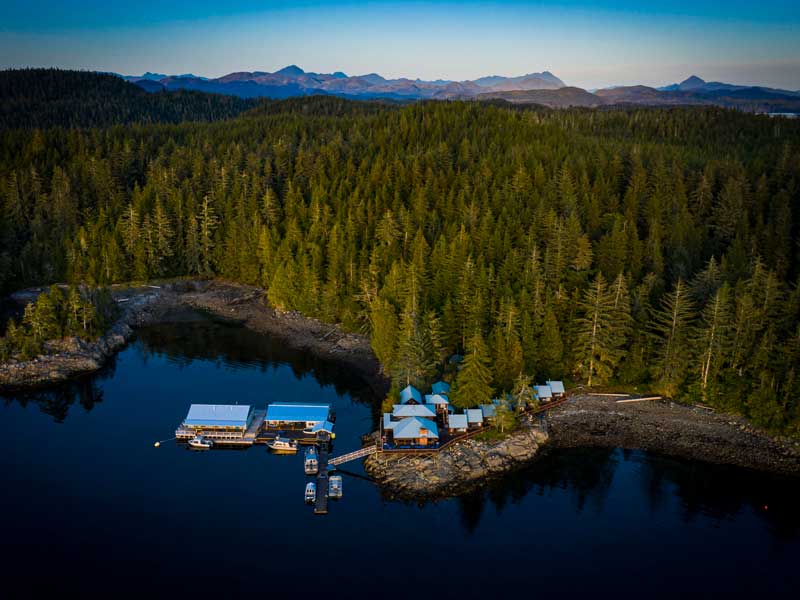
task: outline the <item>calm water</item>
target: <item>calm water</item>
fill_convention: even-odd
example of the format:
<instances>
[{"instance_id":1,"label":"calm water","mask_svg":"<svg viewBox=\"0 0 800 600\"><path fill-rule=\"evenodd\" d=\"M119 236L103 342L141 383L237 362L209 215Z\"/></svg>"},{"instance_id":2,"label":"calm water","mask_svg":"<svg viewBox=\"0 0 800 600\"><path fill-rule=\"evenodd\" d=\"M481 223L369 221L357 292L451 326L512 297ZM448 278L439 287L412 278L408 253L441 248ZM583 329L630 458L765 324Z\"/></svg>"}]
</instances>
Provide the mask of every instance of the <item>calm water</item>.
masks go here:
<instances>
[{"instance_id":1,"label":"calm water","mask_svg":"<svg viewBox=\"0 0 800 600\"><path fill-rule=\"evenodd\" d=\"M800 583L800 492L799 483L732 469L717 468L622 451L557 451L486 491L457 499L419 505L386 500L356 464L344 481L345 499L332 504L328 516L315 516L302 500L304 481L301 457L272 456L263 448L193 453L169 441L156 450L152 442L169 437L191 402L264 404L274 400L332 402L338 413L335 454L360 447L359 437L374 423L374 400L364 386L344 373L241 328L198 318L145 331L99 375L46 393L7 399L0 409L2 493L0 497L0 597L32 597L49 590L65 597L127 595L138 591L154 596L207 592L222 597L285 594L297 597L433 597L573 596L656 597L795 597Z\"/></svg>"}]
</instances>

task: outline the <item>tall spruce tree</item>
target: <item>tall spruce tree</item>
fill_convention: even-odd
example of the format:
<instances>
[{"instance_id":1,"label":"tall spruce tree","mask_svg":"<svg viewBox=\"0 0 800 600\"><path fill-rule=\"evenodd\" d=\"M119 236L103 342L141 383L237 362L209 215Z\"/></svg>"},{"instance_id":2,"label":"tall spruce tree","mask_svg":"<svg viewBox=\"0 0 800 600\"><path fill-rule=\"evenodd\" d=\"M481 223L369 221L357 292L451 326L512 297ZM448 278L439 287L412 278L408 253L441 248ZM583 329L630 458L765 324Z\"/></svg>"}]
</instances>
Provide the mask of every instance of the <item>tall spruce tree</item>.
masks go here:
<instances>
[{"instance_id":1,"label":"tall spruce tree","mask_svg":"<svg viewBox=\"0 0 800 600\"><path fill-rule=\"evenodd\" d=\"M660 391L671 397L675 397L684 381L691 354L690 342L693 337L694 305L689 295L689 288L682 280L678 280L672 291L665 296L659 309L652 311L651 332L655 337L657 348L653 369L655 380Z\"/></svg>"},{"instance_id":2,"label":"tall spruce tree","mask_svg":"<svg viewBox=\"0 0 800 600\"><path fill-rule=\"evenodd\" d=\"M489 354L482 336L479 332L475 332L470 338L460 371L458 372L452 394L452 401L455 406L462 408L471 408L487 402L491 399L493 393Z\"/></svg>"}]
</instances>

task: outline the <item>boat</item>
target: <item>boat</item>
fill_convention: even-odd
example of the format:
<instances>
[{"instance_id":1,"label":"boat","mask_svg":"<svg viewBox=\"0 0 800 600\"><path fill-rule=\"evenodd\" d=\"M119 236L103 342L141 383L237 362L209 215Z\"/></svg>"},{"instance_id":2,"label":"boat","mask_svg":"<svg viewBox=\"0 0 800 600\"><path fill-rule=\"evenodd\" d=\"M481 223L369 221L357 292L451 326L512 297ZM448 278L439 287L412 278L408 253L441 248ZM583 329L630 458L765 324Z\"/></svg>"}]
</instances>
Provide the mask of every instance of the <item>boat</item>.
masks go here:
<instances>
[{"instance_id":1,"label":"boat","mask_svg":"<svg viewBox=\"0 0 800 600\"><path fill-rule=\"evenodd\" d=\"M295 454L298 448L298 444L296 440L285 438L278 436L266 444L273 452L281 454Z\"/></svg>"},{"instance_id":2,"label":"boat","mask_svg":"<svg viewBox=\"0 0 800 600\"><path fill-rule=\"evenodd\" d=\"M308 482L305 488L305 502L309 504L315 502L316 496L316 484L313 482Z\"/></svg>"},{"instance_id":3,"label":"boat","mask_svg":"<svg viewBox=\"0 0 800 600\"><path fill-rule=\"evenodd\" d=\"M340 498L343 496L342 479L341 475L335 475L330 477L329 482L328 496L331 498Z\"/></svg>"},{"instance_id":4,"label":"boat","mask_svg":"<svg viewBox=\"0 0 800 600\"><path fill-rule=\"evenodd\" d=\"M305 474L309 475L313 475L317 474L318 470L318 460L316 451L314 447L310 447L305 451L304 468Z\"/></svg>"},{"instance_id":5,"label":"boat","mask_svg":"<svg viewBox=\"0 0 800 600\"><path fill-rule=\"evenodd\" d=\"M188 445L193 448L198 449L210 449L213 445L213 441L202 436L196 435L188 441Z\"/></svg>"}]
</instances>

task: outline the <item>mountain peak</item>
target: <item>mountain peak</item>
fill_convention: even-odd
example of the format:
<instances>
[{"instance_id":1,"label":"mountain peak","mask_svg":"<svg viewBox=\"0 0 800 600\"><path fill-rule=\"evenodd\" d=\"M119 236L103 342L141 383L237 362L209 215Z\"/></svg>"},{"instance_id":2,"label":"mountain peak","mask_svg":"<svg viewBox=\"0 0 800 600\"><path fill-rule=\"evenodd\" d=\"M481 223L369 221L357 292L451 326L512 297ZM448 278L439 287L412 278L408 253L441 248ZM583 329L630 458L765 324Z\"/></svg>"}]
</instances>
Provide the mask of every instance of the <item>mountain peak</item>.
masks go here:
<instances>
[{"instance_id":1,"label":"mountain peak","mask_svg":"<svg viewBox=\"0 0 800 600\"><path fill-rule=\"evenodd\" d=\"M679 88L683 90L693 89L705 85L706 82L701 78L695 75L692 75L685 80L679 84Z\"/></svg>"},{"instance_id":2,"label":"mountain peak","mask_svg":"<svg viewBox=\"0 0 800 600\"><path fill-rule=\"evenodd\" d=\"M277 74L289 76L299 76L305 74L305 71L299 67L295 65L290 65L281 69L274 74Z\"/></svg>"}]
</instances>

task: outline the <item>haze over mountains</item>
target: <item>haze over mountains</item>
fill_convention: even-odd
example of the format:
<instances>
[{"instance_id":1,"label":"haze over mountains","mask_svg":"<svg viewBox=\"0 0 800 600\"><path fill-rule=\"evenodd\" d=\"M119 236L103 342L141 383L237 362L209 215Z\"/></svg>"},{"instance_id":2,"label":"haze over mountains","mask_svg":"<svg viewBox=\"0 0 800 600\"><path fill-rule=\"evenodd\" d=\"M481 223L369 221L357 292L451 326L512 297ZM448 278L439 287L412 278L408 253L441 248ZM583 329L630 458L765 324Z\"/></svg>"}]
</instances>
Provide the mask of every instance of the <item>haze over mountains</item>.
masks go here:
<instances>
[{"instance_id":1,"label":"haze over mountains","mask_svg":"<svg viewBox=\"0 0 800 600\"><path fill-rule=\"evenodd\" d=\"M800 92L706 81L694 75L681 82L657 88L642 85L611 87L592 92L568 85L553 73L546 71L513 77L494 75L463 81L441 80L429 81L408 78L388 79L376 73L352 76L339 71L328 74L307 72L294 64L272 73L263 71L231 73L218 78L206 78L192 74L170 75L148 72L140 76L123 76L129 81L151 92L166 90L191 90L250 98L266 97L279 99L300 96L320 94L362 99L418 100L423 99L455 99L502 100L517 104L540 104L554 108L574 106L595 107L624 104L659 106L680 105L718 105L758 112L792 112L800 110Z\"/></svg>"}]
</instances>

